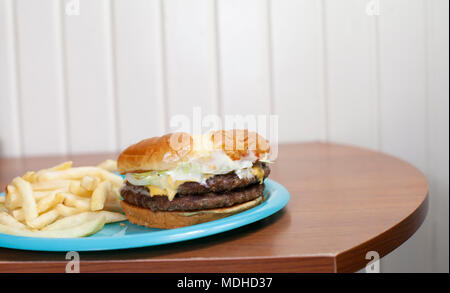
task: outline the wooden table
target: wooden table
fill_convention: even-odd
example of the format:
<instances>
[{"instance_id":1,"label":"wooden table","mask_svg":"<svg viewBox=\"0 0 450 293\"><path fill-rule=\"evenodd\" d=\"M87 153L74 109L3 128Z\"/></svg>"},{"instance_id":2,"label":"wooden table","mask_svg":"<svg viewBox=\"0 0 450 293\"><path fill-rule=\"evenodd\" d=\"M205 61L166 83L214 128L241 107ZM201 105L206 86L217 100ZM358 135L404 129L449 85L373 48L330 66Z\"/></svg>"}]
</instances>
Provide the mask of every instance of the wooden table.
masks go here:
<instances>
[{"instance_id":1,"label":"wooden table","mask_svg":"<svg viewBox=\"0 0 450 293\"><path fill-rule=\"evenodd\" d=\"M375 251L382 257L406 241L418 228L424 220L428 207L427 199L428 187L425 177L415 168L408 163L387 155L359 148L333 144L317 143L281 145L277 162L273 164L270 178L282 184L290 191L291 200L284 209L268 218L238 229L200 239L153 247L115 251L81 252L80 272L353 272L367 265L366 252ZM33 252L0 248L0 272L64 272L66 264L65 253ZM75 165L96 164L107 158L115 158L114 154L16 159L0 159L0 188L4 189L5 185L14 177L27 171L48 167L64 160L71 159Z\"/></svg>"}]
</instances>

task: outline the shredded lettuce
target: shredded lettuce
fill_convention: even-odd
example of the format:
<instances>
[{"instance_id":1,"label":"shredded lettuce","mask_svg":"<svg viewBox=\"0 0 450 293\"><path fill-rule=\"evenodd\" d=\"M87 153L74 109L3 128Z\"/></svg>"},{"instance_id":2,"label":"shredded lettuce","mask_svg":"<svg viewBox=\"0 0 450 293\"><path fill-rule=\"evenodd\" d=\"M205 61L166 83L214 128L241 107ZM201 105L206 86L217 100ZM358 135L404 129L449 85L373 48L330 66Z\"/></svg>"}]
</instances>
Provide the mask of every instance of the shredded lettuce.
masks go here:
<instances>
[{"instance_id":1,"label":"shredded lettuce","mask_svg":"<svg viewBox=\"0 0 450 293\"><path fill-rule=\"evenodd\" d=\"M135 185L142 186L151 185L156 186L162 188L165 186L168 179L168 176L163 172L153 171L149 171L151 172L137 173L130 173L126 174L126 180L132 184Z\"/></svg>"}]
</instances>

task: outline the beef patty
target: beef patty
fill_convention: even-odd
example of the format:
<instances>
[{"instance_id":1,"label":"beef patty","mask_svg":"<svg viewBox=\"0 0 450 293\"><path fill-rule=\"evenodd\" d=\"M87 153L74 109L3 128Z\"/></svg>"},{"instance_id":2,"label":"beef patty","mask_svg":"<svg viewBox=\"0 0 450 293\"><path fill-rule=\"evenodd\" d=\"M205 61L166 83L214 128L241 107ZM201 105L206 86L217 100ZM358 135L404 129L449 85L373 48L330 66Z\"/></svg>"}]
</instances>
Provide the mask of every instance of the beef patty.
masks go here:
<instances>
[{"instance_id":1,"label":"beef patty","mask_svg":"<svg viewBox=\"0 0 450 293\"><path fill-rule=\"evenodd\" d=\"M153 211L190 211L228 207L255 199L264 194L264 184L260 184L258 177L253 175L247 178L240 178L233 172L226 174L218 175L208 178L204 184L196 182L185 182L178 187L176 195L172 201L168 200L167 196L160 196L156 195L151 197L147 186L135 186L127 181L121 190L121 195L126 202L133 205L151 209ZM258 162L253 165L262 169L264 173L264 179L270 174L270 169L267 163Z\"/></svg>"},{"instance_id":2,"label":"beef patty","mask_svg":"<svg viewBox=\"0 0 450 293\"><path fill-rule=\"evenodd\" d=\"M156 196L150 197L148 188L144 186L135 186L128 183L123 186L121 191L121 195L126 202L133 205L147 208L153 211L190 211L210 209L228 207L256 199L264 194L264 184L260 184L258 183L247 186L247 187L221 193L210 192L199 194L177 194L171 202L166 196Z\"/></svg>"},{"instance_id":3,"label":"beef patty","mask_svg":"<svg viewBox=\"0 0 450 293\"><path fill-rule=\"evenodd\" d=\"M204 185L197 182L186 182L182 184L178 187L177 194L196 194L212 192L217 193L223 192L245 187L249 185L259 183L258 177L254 175L250 177L241 179L233 172L221 175L216 175L207 179ZM256 162L253 166L258 167L262 169L264 173L264 178L268 177L270 173L270 168L268 164L260 162Z\"/></svg>"}]
</instances>

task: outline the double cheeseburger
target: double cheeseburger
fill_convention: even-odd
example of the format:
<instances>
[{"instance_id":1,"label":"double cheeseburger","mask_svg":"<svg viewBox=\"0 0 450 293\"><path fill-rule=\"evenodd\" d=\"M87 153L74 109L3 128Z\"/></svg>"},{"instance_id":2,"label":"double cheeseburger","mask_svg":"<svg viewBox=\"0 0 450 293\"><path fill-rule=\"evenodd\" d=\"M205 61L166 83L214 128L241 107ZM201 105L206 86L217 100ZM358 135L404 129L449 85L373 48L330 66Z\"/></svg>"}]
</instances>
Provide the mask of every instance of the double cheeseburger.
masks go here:
<instances>
[{"instance_id":1,"label":"double cheeseburger","mask_svg":"<svg viewBox=\"0 0 450 293\"><path fill-rule=\"evenodd\" d=\"M169 229L197 224L222 218L251 208L264 202L264 180L270 173L268 157L270 149L269 142L257 133L244 130L222 130L194 136L182 132L146 139L125 149L118 158L118 169L121 174L125 174L125 182L121 190L121 204L130 222L147 227Z\"/></svg>"}]
</instances>

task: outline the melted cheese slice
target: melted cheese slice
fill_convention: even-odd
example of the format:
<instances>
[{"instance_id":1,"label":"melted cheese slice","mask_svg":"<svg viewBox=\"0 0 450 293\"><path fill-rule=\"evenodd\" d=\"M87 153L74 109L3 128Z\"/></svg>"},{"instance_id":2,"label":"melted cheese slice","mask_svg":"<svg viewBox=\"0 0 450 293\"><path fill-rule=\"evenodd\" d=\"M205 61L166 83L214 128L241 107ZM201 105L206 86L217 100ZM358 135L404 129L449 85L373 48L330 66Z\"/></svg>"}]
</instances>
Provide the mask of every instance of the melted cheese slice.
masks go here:
<instances>
[{"instance_id":1,"label":"melted cheese slice","mask_svg":"<svg viewBox=\"0 0 450 293\"><path fill-rule=\"evenodd\" d=\"M178 187L186 181L177 181L173 182L169 176L168 185L166 188L161 188L156 186L148 185L146 186L149 190L150 197L157 196L167 196L170 202L171 201L172 201L175 196L177 192Z\"/></svg>"},{"instance_id":2,"label":"melted cheese slice","mask_svg":"<svg viewBox=\"0 0 450 293\"><path fill-rule=\"evenodd\" d=\"M252 167L251 169L251 173L259 179L260 184L262 184L264 180L264 172L262 168L258 167Z\"/></svg>"},{"instance_id":3,"label":"melted cheese slice","mask_svg":"<svg viewBox=\"0 0 450 293\"><path fill-rule=\"evenodd\" d=\"M168 193L166 189L163 189L156 186L148 185L147 184L147 188L149 189L150 196L152 197L158 195L168 195Z\"/></svg>"}]
</instances>

